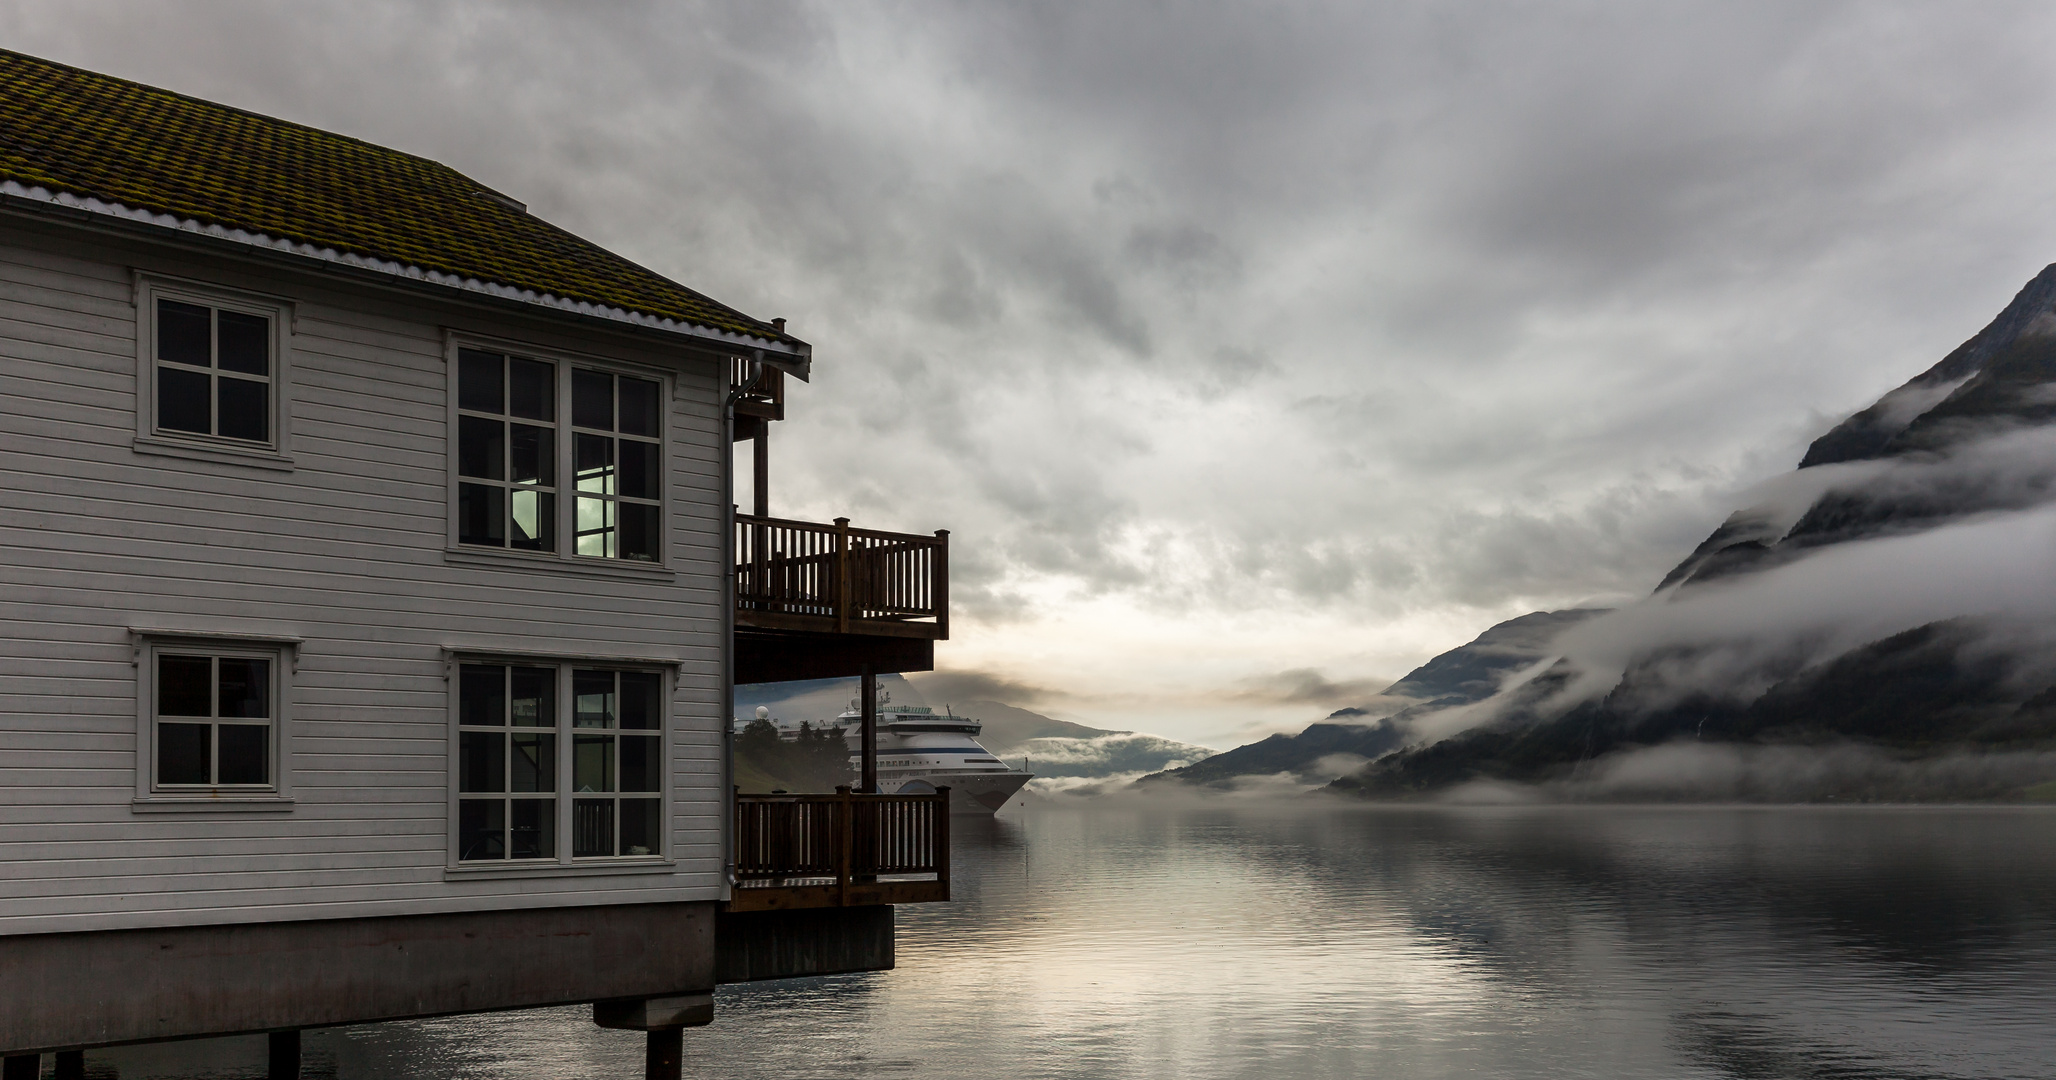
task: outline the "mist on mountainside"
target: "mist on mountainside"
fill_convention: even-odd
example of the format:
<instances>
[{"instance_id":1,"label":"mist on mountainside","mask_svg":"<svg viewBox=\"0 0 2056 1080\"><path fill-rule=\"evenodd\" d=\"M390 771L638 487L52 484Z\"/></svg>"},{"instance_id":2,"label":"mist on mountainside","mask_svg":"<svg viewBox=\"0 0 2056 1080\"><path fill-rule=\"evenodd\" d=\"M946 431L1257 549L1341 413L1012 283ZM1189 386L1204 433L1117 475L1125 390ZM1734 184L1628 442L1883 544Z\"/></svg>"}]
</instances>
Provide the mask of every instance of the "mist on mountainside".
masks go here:
<instances>
[{"instance_id":1,"label":"mist on mountainside","mask_svg":"<svg viewBox=\"0 0 2056 1080\"><path fill-rule=\"evenodd\" d=\"M1269 738L1142 778L1149 782L1180 781L1220 790L1259 790L1272 794L1282 787L1322 785L1419 738L1417 732L1435 719L1492 697L1529 669L1552 656L1555 638L1566 630L1605 612L1601 609L1573 609L1554 612L1536 612L1497 624L1470 642L1432 658L1361 705L1339 709L1295 735L1274 734Z\"/></svg>"},{"instance_id":2,"label":"mist on mountainside","mask_svg":"<svg viewBox=\"0 0 2056 1080\"><path fill-rule=\"evenodd\" d=\"M1553 635L1547 660L1483 700L1415 716L1408 745L1335 782L1333 790L1371 797L1650 797L1880 799L2036 797L2056 772L2056 562L2056 265L2032 281L1994 322L1931 368L1813 442L1796 472L1764 485L1641 602L1581 621Z\"/></svg>"}]
</instances>

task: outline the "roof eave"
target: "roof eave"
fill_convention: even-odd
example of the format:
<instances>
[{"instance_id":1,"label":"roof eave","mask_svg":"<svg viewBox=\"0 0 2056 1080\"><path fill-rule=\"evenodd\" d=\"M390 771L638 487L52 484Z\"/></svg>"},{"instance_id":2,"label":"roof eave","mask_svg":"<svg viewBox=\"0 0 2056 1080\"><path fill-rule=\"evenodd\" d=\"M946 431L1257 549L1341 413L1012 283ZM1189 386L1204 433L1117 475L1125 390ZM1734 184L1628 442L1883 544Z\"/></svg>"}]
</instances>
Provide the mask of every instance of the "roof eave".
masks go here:
<instances>
[{"instance_id":1,"label":"roof eave","mask_svg":"<svg viewBox=\"0 0 2056 1080\"><path fill-rule=\"evenodd\" d=\"M55 211L66 216L80 215L239 245L273 256L285 256L381 276L398 283L456 290L534 308L624 324L748 354L806 381L810 377L811 345L795 338L757 335L568 298L472 277L463 277L373 257L130 207L121 204L7 179L0 180L0 201L46 213Z\"/></svg>"}]
</instances>

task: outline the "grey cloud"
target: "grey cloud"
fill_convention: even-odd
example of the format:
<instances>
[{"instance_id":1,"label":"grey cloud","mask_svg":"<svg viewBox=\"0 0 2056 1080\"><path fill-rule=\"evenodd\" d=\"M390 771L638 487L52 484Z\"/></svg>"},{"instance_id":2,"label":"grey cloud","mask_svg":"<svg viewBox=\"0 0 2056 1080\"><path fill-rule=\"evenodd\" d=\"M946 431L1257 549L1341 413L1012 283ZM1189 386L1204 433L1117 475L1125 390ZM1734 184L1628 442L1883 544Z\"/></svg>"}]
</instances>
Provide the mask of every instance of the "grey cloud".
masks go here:
<instances>
[{"instance_id":1,"label":"grey cloud","mask_svg":"<svg viewBox=\"0 0 2056 1080\"><path fill-rule=\"evenodd\" d=\"M1036 704L1064 696L1059 692L1010 677L974 670L940 670L919 676L920 691L926 698L936 701L998 701L1017 706Z\"/></svg>"},{"instance_id":2,"label":"grey cloud","mask_svg":"<svg viewBox=\"0 0 2056 1080\"><path fill-rule=\"evenodd\" d=\"M1393 680L1373 678L1331 680L1317 669L1297 668L1240 680L1228 696L1244 700L1257 700L1288 704L1309 704L1320 705L1359 704L1376 697Z\"/></svg>"},{"instance_id":3,"label":"grey cloud","mask_svg":"<svg viewBox=\"0 0 2056 1080\"><path fill-rule=\"evenodd\" d=\"M819 374L773 442L777 510L911 530L953 528L962 632L1007 634L1061 595L1119 596L1163 620L1288 608L1374 625L1407 614L1505 611L1643 594L1719 520L1737 492L1789 467L1811 434L1934 362L2056 252L2043 177L2056 171L2056 89L2045 76L2056 20L2042 5L1680 3L1468 8L1393 2L1167 10L1132 5L785 3L565 5L401 2L121 4L19 0L0 9L11 46L357 135L443 160L529 202L536 212L749 312L784 316L818 347Z\"/></svg>"}]
</instances>

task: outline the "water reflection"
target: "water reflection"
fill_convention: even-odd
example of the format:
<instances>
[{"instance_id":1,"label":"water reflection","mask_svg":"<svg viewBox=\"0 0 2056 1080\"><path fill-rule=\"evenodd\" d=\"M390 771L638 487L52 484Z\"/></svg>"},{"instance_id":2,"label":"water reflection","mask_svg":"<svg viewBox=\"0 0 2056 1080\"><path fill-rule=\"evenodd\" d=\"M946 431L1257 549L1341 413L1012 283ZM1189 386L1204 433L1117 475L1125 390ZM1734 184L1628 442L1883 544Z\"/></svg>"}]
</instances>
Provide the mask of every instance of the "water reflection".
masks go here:
<instances>
[{"instance_id":1,"label":"water reflection","mask_svg":"<svg viewBox=\"0 0 2056 1080\"><path fill-rule=\"evenodd\" d=\"M1329 1077L1382 1076L1831 1077L2056 1076L2056 813L2012 808L1329 808L1283 811L1101 806L1085 810L1046 808L957 828L957 902L901 909L897 971L723 988L714 1025L688 1034L689 1074L707 1077ZM310 1032L309 1076L570 1078L639 1076L640 1036L594 1028L581 1008ZM262 1042L245 1039L94 1055L95 1072L132 1077L262 1076Z\"/></svg>"}]
</instances>

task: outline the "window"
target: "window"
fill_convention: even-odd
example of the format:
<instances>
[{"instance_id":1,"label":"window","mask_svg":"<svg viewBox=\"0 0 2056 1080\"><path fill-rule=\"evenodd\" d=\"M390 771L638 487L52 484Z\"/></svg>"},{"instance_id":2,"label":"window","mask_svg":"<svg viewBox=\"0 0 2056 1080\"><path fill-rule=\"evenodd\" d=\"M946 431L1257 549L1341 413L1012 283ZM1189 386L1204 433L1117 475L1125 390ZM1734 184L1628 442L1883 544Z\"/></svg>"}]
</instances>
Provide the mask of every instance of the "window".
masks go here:
<instances>
[{"instance_id":1,"label":"window","mask_svg":"<svg viewBox=\"0 0 2056 1080\"><path fill-rule=\"evenodd\" d=\"M556 368L551 363L479 350L459 350L459 415L457 423L458 523L459 543L544 552L556 552L557 503L555 481L557 471Z\"/></svg>"},{"instance_id":2,"label":"window","mask_svg":"<svg viewBox=\"0 0 2056 1080\"><path fill-rule=\"evenodd\" d=\"M658 559L662 459L659 423L660 384L650 380L580 369L572 373L576 498L576 552L581 555L643 561Z\"/></svg>"},{"instance_id":3,"label":"window","mask_svg":"<svg viewBox=\"0 0 2056 1080\"><path fill-rule=\"evenodd\" d=\"M274 314L154 294L152 340L155 432L267 446L273 444Z\"/></svg>"},{"instance_id":4,"label":"window","mask_svg":"<svg viewBox=\"0 0 2056 1080\"><path fill-rule=\"evenodd\" d=\"M469 347L457 349L455 537L459 545L648 563L662 562L661 516L663 479L662 381ZM559 477L568 471L573 482L569 500L560 499ZM568 527L570 544L558 542Z\"/></svg>"},{"instance_id":5,"label":"window","mask_svg":"<svg viewBox=\"0 0 2056 1080\"><path fill-rule=\"evenodd\" d=\"M457 861L469 864L519 860L546 861L662 855L664 677L656 672L553 665L462 663L458 677Z\"/></svg>"},{"instance_id":6,"label":"window","mask_svg":"<svg viewBox=\"0 0 2056 1080\"><path fill-rule=\"evenodd\" d=\"M154 651L153 777L156 790L237 788L268 789L274 786L276 700L275 655L192 651L168 647Z\"/></svg>"}]
</instances>

